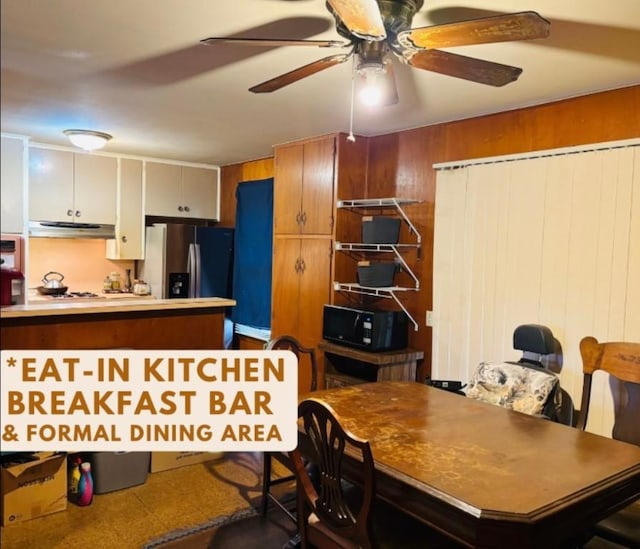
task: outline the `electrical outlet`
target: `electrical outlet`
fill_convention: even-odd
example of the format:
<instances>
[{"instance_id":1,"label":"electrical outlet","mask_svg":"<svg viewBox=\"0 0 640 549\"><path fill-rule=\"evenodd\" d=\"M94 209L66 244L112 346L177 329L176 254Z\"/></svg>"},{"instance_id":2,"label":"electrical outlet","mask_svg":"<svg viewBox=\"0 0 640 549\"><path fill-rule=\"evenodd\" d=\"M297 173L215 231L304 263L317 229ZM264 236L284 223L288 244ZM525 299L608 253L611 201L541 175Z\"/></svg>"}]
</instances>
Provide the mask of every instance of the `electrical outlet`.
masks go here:
<instances>
[{"instance_id":1,"label":"electrical outlet","mask_svg":"<svg viewBox=\"0 0 640 549\"><path fill-rule=\"evenodd\" d=\"M433 325L433 311L427 310L426 313L426 317L425 322L426 320L426 326L432 327Z\"/></svg>"}]
</instances>

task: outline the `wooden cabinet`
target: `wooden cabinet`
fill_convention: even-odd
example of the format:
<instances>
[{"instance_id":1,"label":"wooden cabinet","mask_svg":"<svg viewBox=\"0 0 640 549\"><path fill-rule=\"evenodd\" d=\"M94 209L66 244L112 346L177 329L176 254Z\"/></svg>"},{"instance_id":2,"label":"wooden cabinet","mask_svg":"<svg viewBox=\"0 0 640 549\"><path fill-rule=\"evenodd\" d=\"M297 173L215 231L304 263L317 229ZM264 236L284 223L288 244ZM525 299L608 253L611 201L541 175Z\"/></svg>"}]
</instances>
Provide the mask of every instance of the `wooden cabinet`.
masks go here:
<instances>
[{"instance_id":1,"label":"wooden cabinet","mask_svg":"<svg viewBox=\"0 0 640 549\"><path fill-rule=\"evenodd\" d=\"M274 229L275 234L317 234L332 235L334 216L334 194L336 137L330 136L298 143L280 146L275 149Z\"/></svg>"},{"instance_id":2,"label":"wooden cabinet","mask_svg":"<svg viewBox=\"0 0 640 549\"><path fill-rule=\"evenodd\" d=\"M324 370L325 388L329 388L378 381L416 381L417 361L423 359L424 355L422 351L411 349L373 353L365 351L331 343L323 340L318 346L324 353Z\"/></svg>"},{"instance_id":3,"label":"wooden cabinet","mask_svg":"<svg viewBox=\"0 0 640 549\"><path fill-rule=\"evenodd\" d=\"M214 220L219 220L219 170L213 167L208 168L156 162L145 162L145 214L154 216L196 218Z\"/></svg>"},{"instance_id":4,"label":"wooden cabinet","mask_svg":"<svg viewBox=\"0 0 640 549\"><path fill-rule=\"evenodd\" d=\"M106 258L119 260L130 259L144 259L144 215L142 202L143 192L143 161L134 159L120 158L118 174L118 191L116 229L116 238L107 241L107 249Z\"/></svg>"},{"instance_id":5,"label":"wooden cabinet","mask_svg":"<svg viewBox=\"0 0 640 549\"><path fill-rule=\"evenodd\" d=\"M315 347L322 338L322 317L323 305L330 302L331 294L331 280L330 276L332 251L332 242L330 238L296 238L275 235L274 242L272 296L272 323L271 330L272 336L293 335L305 346Z\"/></svg>"},{"instance_id":6,"label":"wooden cabinet","mask_svg":"<svg viewBox=\"0 0 640 549\"><path fill-rule=\"evenodd\" d=\"M102 156L85 153L74 153L67 151L31 147L29 154L29 220L40 221L57 221L114 225L116 221L117 170L117 161L116 157Z\"/></svg>"},{"instance_id":7,"label":"wooden cabinet","mask_svg":"<svg viewBox=\"0 0 640 549\"><path fill-rule=\"evenodd\" d=\"M305 346L316 347L322 338L323 305L333 303L332 287L334 222L336 209L336 193L344 186L347 197L354 196L353 186L361 193L366 180L367 140L363 138L354 143L347 142L345 134L334 134L275 147L274 174L274 248L272 278L272 336L293 335Z\"/></svg>"},{"instance_id":8,"label":"wooden cabinet","mask_svg":"<svg viewBox=\"0 0 640 549\"><path fill-rule=\"evenodd\" d=\"M0 202L1 214L0 220L2 233L22 233L24 226L24 207L25 171L25 160L28 152L26 138L12 137L3 135L1 139L1 198Z\"/></svg>"}]
</instances>

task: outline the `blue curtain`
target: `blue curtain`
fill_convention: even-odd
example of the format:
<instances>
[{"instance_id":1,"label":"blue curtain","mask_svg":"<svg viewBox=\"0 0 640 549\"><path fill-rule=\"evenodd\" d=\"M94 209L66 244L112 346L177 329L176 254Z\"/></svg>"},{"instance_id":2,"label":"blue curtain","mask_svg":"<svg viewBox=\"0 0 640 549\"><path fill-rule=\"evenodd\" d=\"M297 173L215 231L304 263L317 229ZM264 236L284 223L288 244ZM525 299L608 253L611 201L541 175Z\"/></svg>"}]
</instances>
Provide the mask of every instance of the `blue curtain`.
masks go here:
<instances>
[{"instance_id":1,"label":"blue curtain","mask_svg":"<svg viewBox=\"0 0 640 549\"><path fill-rule=\"evenodd\" d=\"M236 323L262 329L270 329L271 300L273 221L273 178L243 182L239 183L236 192L237 207L234 254L233 298L238 302L233 309L231 319Z\"/></svg>"}]
</instances>

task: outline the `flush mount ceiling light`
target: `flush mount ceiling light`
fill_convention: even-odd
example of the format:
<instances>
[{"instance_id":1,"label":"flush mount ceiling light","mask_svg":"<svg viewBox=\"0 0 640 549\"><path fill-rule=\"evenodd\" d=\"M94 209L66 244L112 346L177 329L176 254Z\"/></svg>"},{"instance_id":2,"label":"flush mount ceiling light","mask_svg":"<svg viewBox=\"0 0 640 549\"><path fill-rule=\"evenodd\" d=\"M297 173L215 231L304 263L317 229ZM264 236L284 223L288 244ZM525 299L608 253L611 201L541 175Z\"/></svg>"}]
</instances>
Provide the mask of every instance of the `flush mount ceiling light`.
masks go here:
<instances>
[{"instance_id":1,"label":"flush mount ceiling light","mask_svg":"<svg viewBox=\"0 0 640 549\"><path fill-rule=\"evenodd\" d=\"M69 129L63 132L69 139L74 146L81 148L87 151L93 151L103 148L112 137L112 136L106 133L91 130Z\"/></svg>"}]
</instances>

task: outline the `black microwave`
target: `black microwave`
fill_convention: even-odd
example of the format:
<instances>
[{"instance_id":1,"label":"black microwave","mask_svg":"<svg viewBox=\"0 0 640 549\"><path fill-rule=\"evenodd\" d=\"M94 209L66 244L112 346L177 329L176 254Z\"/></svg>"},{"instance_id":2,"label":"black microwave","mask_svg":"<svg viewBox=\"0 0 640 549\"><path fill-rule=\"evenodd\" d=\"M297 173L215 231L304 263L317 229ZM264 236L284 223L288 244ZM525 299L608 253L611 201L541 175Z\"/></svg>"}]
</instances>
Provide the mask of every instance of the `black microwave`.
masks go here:
<instances>
[{"instance_id":1,"label":"black microwave","mask_svg":"<svg viewBox=\"0 0 640 549\"><path fill-rule=\"evenodd\" d=\"M325 305L323 313L323 338L328 341L347 346L369 351L387 351L405 348L408 342L408 317L403 311L369 311L346 307L330 305Z\"/></svg>"}]
</instances>

